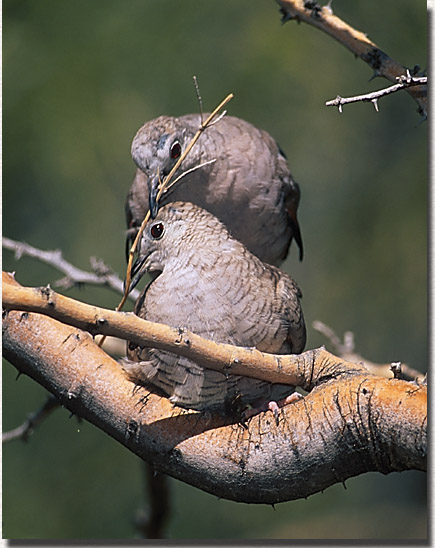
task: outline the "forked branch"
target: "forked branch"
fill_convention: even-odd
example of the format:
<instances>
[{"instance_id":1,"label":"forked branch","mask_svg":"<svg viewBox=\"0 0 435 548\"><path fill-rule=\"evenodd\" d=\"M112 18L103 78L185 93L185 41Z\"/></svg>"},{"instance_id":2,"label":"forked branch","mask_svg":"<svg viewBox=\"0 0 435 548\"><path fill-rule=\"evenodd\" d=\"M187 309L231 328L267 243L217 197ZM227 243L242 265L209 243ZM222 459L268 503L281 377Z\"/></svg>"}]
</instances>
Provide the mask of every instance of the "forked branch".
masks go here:
<instances>
[{"instance_id":1,"label":"forked branch","mask_svg":"<svg viewBox=\"0 0 435 548\"><path fill-rule=\"evenodd\" d=\"M167 399L137 388L125 377L119 364L102 351L87 333L36 313L15 311L11 309L31 310L30 302L13 304L11 288L21 288L10 276L3 279L5 313L3 323L4 356L20 371L29 375L55 395L68 409L95 424L159 470L220 497L247 502L272 503L304 497L363 472L377 470L384 473L409 469L426 470L426 418L427 386L394 379L384 379L370 374L361 366L350 364L320 348L295 356L281 356L282 373L271 355L270 377L287 383L297 380L312 391L301 400L281 409L278 426L269 411L250 418L245 427L224 417L184 411L173 407ZM165 347L179 354L198 351L196 337L168 329ZM113 317L102 315L92 306L89 315L70 321L76 323L86 321L90 327L100 324L104 329L113 324ZM231 364L231 373L245 369L246 374L257 376L255 360L262 353L250 352L253 362ZM141 320L144 339L154 346L161 344L151 329L157 326ZM44 313L59 307L59 297L48 291ZM113 312L126 324L133 320L133 315ZM232 347L233 356L245 356L244 349ZM181 342L185 335L189 337L191 345ZM22 288L34 294L42 291ZM212 344L213 351L223 349Z\"/></svg>"}]
</instances>

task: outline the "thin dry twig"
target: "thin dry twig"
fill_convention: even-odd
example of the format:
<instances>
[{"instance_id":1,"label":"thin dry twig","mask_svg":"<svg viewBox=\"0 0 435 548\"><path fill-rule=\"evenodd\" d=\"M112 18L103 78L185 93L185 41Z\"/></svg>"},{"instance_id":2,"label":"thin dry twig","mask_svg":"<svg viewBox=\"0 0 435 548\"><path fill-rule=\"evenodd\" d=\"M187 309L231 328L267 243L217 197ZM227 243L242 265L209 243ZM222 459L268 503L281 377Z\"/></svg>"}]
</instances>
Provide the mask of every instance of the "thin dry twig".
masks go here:
<instances>
[{"instance_id":1,"label":"thin dry twig","mask_svg":"<svg viewBox=\"0 0 435 548\"><path fill-rule=\"evenodd\" d=\"M173 188L182 178L191 173L199 169L208 165L210 165L216 162L216 159L211 159L213 160L206 161L195 166L189 169L184 171L175 179L171 182L166 185L163 191L163 194L168 194L171 188Z\"/></svg>"},{"instance_id":2,"label":"thin dry twig","mask_svg":"<svg viewBox=\"0 0 435 548\"><path fill-rule=\"evenodd\" d=\"M233 93L229 93L211 113L205 121L201 123L196 133L169 173L159 185L156 201L158 202L165 190L171 182L174 175L188 154L202 134L210 125L214 120L216 116L233 97ZM131 280L131 272L135 251L150 217L150 211L148 211L137 234L129 252L128 262L125 280L125 290L123 298L116 308L117 312L121 310L126 300L130 290Z\"/></svg>"},{"instance_id":3,"label":"thin dry twig","mask_svg":"<svg viewBox=\"0 0 435 548\"><path fill-rule=\"evenodd\" d=\"M350 362L361 364L371 373L375 375L387 378L400 378L409 381L414 381L421 383L425 383L425 375L406 364L399 362L394 362L386 364L380 364L372 362L364 358L358 353L355 350L354 334L350 331L345 332L342 341L338 336L329 326L320 321L314 321L312 325L315 330L323 334L330 342L335 353Z\"/></svg>"},{"instance_id":4,"label":"thin dry twig","mask_svg":"<svg viewBox=\"0 0 435 548\"><path fill-rule=\"evenodd\" d=\"M65 289L86 284L109 287L118 293L124 294L123 280L108 266L101 260L91 256L90 262L93 272L88 272L80 269L65 260L61 250L42 250L23 242L16 241L7 237L3 237L2 242L3 248L13 251L17 260L24 256L34 258L56 269L65 274L65 277L54 282L55 286ZM129 295L130 300L136 300L139 295L139 291L133 290Z\"/></svg>"},{"instance_id":5,"label":"thin dry twig","mask_svg":"<svg viewBox=\"0 0 435 548\"><path fill-rule=\"evenodd\" d=\"M197 78L194 74L193 79L193 80L199 106L200 113L201 125L203 124L203 106L202 99L199 88Z\"/></svg>"}]
</instances>

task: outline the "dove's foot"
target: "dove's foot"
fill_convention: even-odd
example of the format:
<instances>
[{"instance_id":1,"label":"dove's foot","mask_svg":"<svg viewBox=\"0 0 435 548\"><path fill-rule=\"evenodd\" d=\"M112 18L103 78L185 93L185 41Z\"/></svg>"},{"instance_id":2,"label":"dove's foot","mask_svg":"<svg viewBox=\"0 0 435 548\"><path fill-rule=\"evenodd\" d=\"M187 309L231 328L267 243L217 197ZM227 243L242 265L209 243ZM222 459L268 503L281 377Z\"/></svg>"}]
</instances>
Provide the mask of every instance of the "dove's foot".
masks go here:
<instances>
[{"instance_id":1,"label":"dove's foot","mask_svg":"<svg viewBox=\"0 0 435 548\"><path fill-rule=\"evenodd\" d=\"M245 421L250 418L262 412L270 410L273 413L277 426L279 422L279 410L284 406L299 400L304 397L297 392L294 392L288 396L287 397L277 401L267 401L259 402L254 406L251 407L243 412L243 420Z\"/></svg>"}]
</instances>

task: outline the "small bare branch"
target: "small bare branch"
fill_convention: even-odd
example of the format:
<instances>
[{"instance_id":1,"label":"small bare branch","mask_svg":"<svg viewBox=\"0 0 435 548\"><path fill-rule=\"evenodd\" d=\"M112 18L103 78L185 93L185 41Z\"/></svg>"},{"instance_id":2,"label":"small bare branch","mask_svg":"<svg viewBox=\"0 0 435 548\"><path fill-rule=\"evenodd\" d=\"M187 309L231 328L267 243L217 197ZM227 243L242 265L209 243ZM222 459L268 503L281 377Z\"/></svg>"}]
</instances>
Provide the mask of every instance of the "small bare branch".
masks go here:
<instances>
[{"instance_id":1,"label":"small bare branch","mask_svg":"<svg viewBox=\"0 0 435 548\"><path fill-rule=\"evenodd\" d=\"M61 405L59 400L52 395L50 395L44 405L38 410L28 415L28 416L21 426L2 434L2 443L20 439L27 442L28 437L33 433L34 429L38 426L56 409Z\"/></svg>"},{"instance_id":2,"label":"small bare branch","mask_svg":"<svg viewBox=\"0 0 435 548\"><path fill-rule=\"evenodd\" d=\"M328 339L332 346L333 351L350 362L361 364L374 375L391 378L392 371L396 379L400 368L400 378L409 381L415 381L420 383L424 382L425 376L420 372L401 362L396 362L385 364L378 364L370 361L364 358L355 351L354 334L349 331L345 332L342 341L330 327L319 321L315 321L312 325L315 330L321 333Z\"/></svg>"},{"instance_id":3,"label":"small bare branch","mask_svg":"<svg viewBox=\"0 0 435 548\"><path fill-rule=\"evenodd\" d=\"M45 251L32 246L24 242L16 241L3 236L2 242L3 248L13 251L17 260L23 256L27 256L38 260L58 270L67 276L54 282L54 286L66 289L81 285L90 285L105 286L110 288L120 294L124 294L123 281L103 261L95 257L91 257L90 261L93 272L87 272L76 267L64 259L61 250L53 250ZM128 298L135 301L139 295L139 291L133 290Z\"/></svg>"},{"instance_id":4,"label":"small bare branch","mask_svg":"<svg viewBox=\"0 0 435 548\"><path fill-rule=\"evenodd\" d=\"M382 97L389 95L410 87L423 84L427 85L427 77L414 77L410 76L408 80L406 77L401 76L396 79L401 80L396 84L386 88L366 94L345 98L338 95L335 99L325 102L326 106L336 106L341 114L343 105L358 102L372 102L376 110L378 113L378 100Z\"/></svg>"}]
</instances>

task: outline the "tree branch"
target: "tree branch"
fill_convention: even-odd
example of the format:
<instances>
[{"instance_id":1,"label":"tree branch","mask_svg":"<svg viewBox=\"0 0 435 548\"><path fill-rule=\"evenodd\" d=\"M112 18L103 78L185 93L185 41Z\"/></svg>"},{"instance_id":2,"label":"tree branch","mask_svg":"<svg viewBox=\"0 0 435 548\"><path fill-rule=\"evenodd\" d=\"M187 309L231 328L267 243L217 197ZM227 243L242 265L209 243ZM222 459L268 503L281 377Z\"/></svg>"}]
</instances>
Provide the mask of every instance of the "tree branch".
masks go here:
<instances>
[{"instance_id":1,"label":"tree branch","mask_svg":"<svg viewBox=\"0 0 435 548\"><path fill-rule=\"evenodd\" d=\"M378 104L378 100L382 97L394 93L412 86L421 85L421 83L427 84L427 77L420 77L416 78L410 77L411 79L409 82L404 80L400 77L401 81L394 85L374 92L352 97L344 98L338 95L335 99L325 102L326 106L336 106L341 114L343 110L343 105L358 102L371 102L377 112L379 111Z\"/></svg>"},{"instance_id":2,"label":"tree branch","mask_svg":"<svg viewBox=\"0 0 435 548\"><path fill-rule=\"evenodd\" d=\"M281 409L278 426L269 411L248 419L247 428L221 416L182 411L144 388L138 388L125 377L120 366L99 348L88 334L39 314L8 310L3 319L4 356L21 371L29 375L55 395L67 408L98 426L160 471L221 497L244 502L273 503L305 497L362 472L377 470L385 473L410 469L426 470L426 386L393 379L384 379L371 375L361 366L350 364L320 348L295 356L282 356L283 376L289 382L299 379L305 387L315 387L306 397ZM171 344L158 342L155 332L143 332L146 343L187 355L187 350L197 349L197 340L192 336L192 345L182 344L178 331L167 328L166 336L176 337ZM253 361L244 365L252 376L256 359L268 355L234 347L232 356L249 354ZM21 289L9 275L3 281L6 308L13 308L10 289ZM49 291L48 308L58 307L59 301ZM282 378L275 363L275 369L261 377ZM132 314L114 313L127 323L135 319ZM96 325L101 317L97 314L89 325ZM153 328L156 324L145 322L140 325ZM28 311L29 302L21 307ZM39 290L26 290L37 295Z\"/></svg>"},{"instance_id":3,"label":"tree branch","mask_svg":"<svg viewBox=\"0 0 435 548\"><path fill-rule=\"evenodd\" d=\"M369 65L374 70L374 76L381 76L396 84L398 77L406 77L406 67L395 61L391 58L363 33L357 30L332 13L331 5L322 6L315 1L307 0L276 0L280 6L283 22L294 20L312 25L335 39L350 51ZM405 88L413 98L417 103L419 113L425 120L427 117L427 84L423 84Z\"/></svg>"},{"instance_id":4,"label":"tree branch","mask_svg":"<svg viewBox=\"0 0 435 548\"><path fill-rule=\"evenodd\" d=\"M143 538L158 539L165 538L164 531L170 516L170 488L167 475L159 473L148 463L144 462L143 467L145 478L145 485L148 496L149 504L148 508L140 510L135 521L136 527Z\"/></svg>"},{"instance_id":5,"label":"tree branch","mask_svg":"<svg viewBox=\"0 0 435 548\"><path fill-rule=\"evenodd\" d=\"M332 345L333 351L346 360L355 363L363 363L365 368L373 374L391 379L393 369L398 370L397 363L400 363L400 378L410 381L415 381L419 383L426 383L426 376L420 372L406 364L401 362L381 364L370 361L360 355L355 350L354 334L348 330L344 335L342 341L330 327L320 321L316 321L312 324L314 329L323 334L329 341Z\"/></svg>"},{"instance_id":6,"label":"tree branch","mask_svg":"<svg viewBox=\"0 0 435 548\"><path fill-rule=\"evenodd\" d=\"M334 361L323 348L309 351L301 355L276 355L261 352L253 348L238 347L207 340L193 333L144 320L132 313L119 312L96 307L58 294L48 286L40 288L27 288L11 282L11 276L3 272L3 307L8 310L32 311L47 315L62 322L89 332L93 335L109 335L131 341L137 344L166 350L191 359L206 367L222 372L253 377L272 382L285 383L300 386L309 392L317 384L336 376L344 371L348 374L357 373L368 373L362 365ZM318 354L326 353L322 367L314 370L312 366Z\"/></svg>"},{"instance_id":7,"label":"tree branch","mask_svg":"<svg viewBox=\"0 0 435 548\"><path fill-rule=\"evenodd\" d=\"M35 258L42 262L47 264L65 274L65 277L54 282L54 286L66 289L82 284L105 286L110 288L122 295L124 293L123 282L103 261L92 256L90 260L93 272L87 272L76 267L64 259L61 250L55 250L45 251L32 246L24 242L16 241L3 236L2 242L3 248L13 251L17 260L24 256ZM139 295L138 290L134 290L128 295L131 300L135 301Z\"/></svg>"},{"instance_id":8,"label":"tree branch","mask_svg":"<svg viewBox=\"0 0 435 548\"><path fill-rule=\"evenodd\" d=\"M58 399L51 395L50 395L44 405L40 409L35 412L30 413L24 422L16 428L7 432L2 432L2 443L4 443L20 439L21 440L27 441L28 437L32 434L35 428L40 424L56 409L61 405Z\"/></svg>"}]
</instances>

